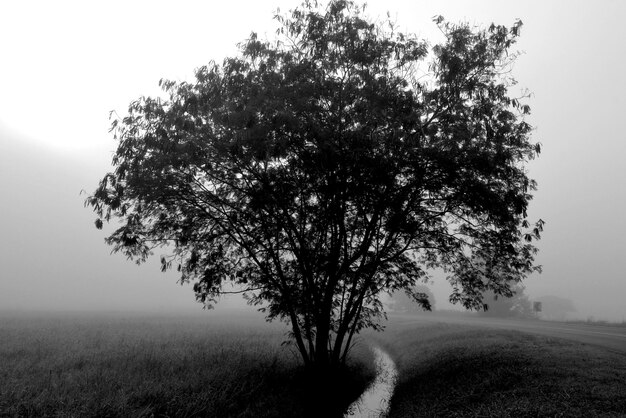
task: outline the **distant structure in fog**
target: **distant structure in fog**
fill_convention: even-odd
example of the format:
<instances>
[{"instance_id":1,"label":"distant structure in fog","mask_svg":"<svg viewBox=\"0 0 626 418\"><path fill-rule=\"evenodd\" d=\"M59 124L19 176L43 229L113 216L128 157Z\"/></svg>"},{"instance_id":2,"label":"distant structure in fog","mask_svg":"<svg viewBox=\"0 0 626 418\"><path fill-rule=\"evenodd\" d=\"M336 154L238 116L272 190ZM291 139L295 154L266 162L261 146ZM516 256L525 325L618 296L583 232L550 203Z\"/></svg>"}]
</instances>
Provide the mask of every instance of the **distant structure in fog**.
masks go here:
<instances>
[{"instance_id":1,"label":"distant structure in fog","mask_svg":"<svg viewBox=\"0 0 626 418\"><path fill-rule=\"evenodd\" d=\"M539 304L540 309L534 311L538 312L541 318L551 320L564 320L571 319L571 314L578 312L573 302L569 299L551 295L538 297L534 304Z\"/></svg>"}]
</instances>

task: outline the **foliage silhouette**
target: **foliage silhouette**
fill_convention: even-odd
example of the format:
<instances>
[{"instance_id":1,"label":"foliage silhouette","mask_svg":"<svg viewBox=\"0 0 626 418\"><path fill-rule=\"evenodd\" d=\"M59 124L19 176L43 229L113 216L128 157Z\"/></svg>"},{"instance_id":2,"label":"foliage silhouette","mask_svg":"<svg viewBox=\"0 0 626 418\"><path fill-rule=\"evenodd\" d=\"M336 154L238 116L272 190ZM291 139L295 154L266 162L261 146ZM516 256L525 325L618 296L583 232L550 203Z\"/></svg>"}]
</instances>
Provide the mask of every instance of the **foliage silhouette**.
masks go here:
<instances>
[{"instance_id":1,"label":"foliage silhouette","mask_svg":"<svg viewBox=\"0 0 626 418\"><path fill-rule=\"evenodd\" d=\"M512 284L539 268L533 264L543 220L531 227L525 213L536 183L526 175L525 163L540 153L539 145L530 141L531 126L523 119L530 108L508 94L510 66L517 55L509 51L519 34L521 21L509 28L493 25L485 30L434 18L446 40L432 47L412 34L400 33L389 19L372 22L355 2L339 0L323 5L308 1L285 15L275 15L278 25L276 40L263 42L254 33L240 45L241 55L197 69L195 83L160 81L169 99L143 97L130 104L128 115L111 123L119 144L113 159L114 172L108 173L86 202L97 214L96 227L117 217L122 225L107 238L108 244L137 262L143 262L159 247L168 254L161 258L163 270L177 268L183 283L193 282L198 300L210 306L232 284L272 319L278 318L291 323L291 337L306 364L322 368L344 364L355 334L367 327L377 328L384 313L380 293L411 289L429 276L430 268L443 268L453 286L451 300L473 310L482 308L482 291L508 295Z\"/></svg>"},{"instance_id":2,"label":"foliage silhouette","mask_svg":"<svg viewBox=\"0 0 626 418\"><path fill-rule=\"evenodd\" d=\"M434 295L428 286L424 284L419 284L403 291L397 291L392 293L390 302L388 304L387 309L392 311L409 313L410 312L420 312L426 310L430 311L435 309L435 300Z\"/></svg>"}]
</instances>

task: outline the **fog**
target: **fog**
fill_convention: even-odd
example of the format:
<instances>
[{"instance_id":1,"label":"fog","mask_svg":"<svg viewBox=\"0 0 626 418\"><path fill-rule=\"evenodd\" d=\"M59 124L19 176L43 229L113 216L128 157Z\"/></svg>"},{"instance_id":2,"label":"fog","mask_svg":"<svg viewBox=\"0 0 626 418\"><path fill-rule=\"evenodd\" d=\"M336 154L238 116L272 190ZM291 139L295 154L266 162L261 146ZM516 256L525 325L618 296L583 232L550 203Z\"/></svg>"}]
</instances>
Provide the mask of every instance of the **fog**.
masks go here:
<instances>
[{"instance_id":1,"label":"fog","mask_svg":"<svg viewBox=\"0 0 626 418\"><path fill-rule=\"evenodd\" d=\"M218 7L211 2L133 2L130 8L123 2L110 2L102 6L67 1L0 5L0 98L0 232L0 310L200 310L190 286L177 285L177 274L160 272L158 258L139 267L104 245L105 232L94 229L94 214L82 205L85 197L81 190L92 192L107 170L115 144L108 130L108 111L115 110L123 116L128 103L142 94L155 94L160 77L190 81L195 67L235 52L235 44L246 38L251 30L273 35L272 11L278 6L284 11L300 2L277 1L229 2ZM524 281L530 298L553 295L573 300L579 318L626 320L626 220L626 170L623 163L626 149L622 120L626 105L626 60L624 53L626 3L618 1L585 2L565 1L556 2L450 1L446 2L369 0L369 15L384 15L387 9L403 28L435 42L440 38L431 16L441 14L451 21L465 20L487 26L492 22L510 25L519 17L524 23L518 49L524 52L513 69L520 95L525 87L532 92L530 123L535 127L534 140L542 143L543 154L529 165L529 174L540 183L529 211L530 220L544 219L546 224L537 261L545 271ZM449 289L439 276L433 286L438 308L445 308ZM241 306L238 300L228 299L223 306Z\"/></svg>"}]
</instances>

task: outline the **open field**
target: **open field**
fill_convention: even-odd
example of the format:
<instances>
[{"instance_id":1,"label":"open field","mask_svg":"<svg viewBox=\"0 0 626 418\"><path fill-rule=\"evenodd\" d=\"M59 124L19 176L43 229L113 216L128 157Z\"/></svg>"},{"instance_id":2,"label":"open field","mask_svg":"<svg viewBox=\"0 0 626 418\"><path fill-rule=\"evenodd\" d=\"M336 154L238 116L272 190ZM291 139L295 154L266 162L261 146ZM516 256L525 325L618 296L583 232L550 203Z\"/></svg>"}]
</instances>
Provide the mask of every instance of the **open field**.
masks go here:
<instances>
[{"instance_id":1,"label":"open field","mask_svg":"<svg viewBox=\"0 0 626 418\"><path fill-rule=\"evenodd\" d=\"M337 415L362 392L373 375L373 368L353 364L353 375L339 377L324 389L338 396L330 400L326 392L311 397L312 388L291 348L281 346L286 328L280 324L266 324L261 317L204 312L204 315L172 316L105 314L1 315L0 320L0 416L64 416L69 417L110 416L162 416L265 417ZM359 350L356 356L363 361L371 362L370 350ZM326 396L325 402L319 402L320 396Z\"/></svg>"},{"instance_id":2,"label":"open field","mask_svg":"<svg viewBox=\"0 0 626 418\"><path fill-rule=\"evenodd\" d=\"M392 318L384 334L374 334L370 337L387 350L396 362L399 374L398 383L391 401L390 417L429 417L478 416L482 417L541 416L587 417L592 416L626 416L626 352L576 341L501 329L488 329L466 324L423 322L400 317Z\"/></svg>"},{"instance_id":3,"label":"open field","mask_svg":"<svg viewBox=\"0 0 626 418\"><path fill-rule=\"evenodd\" d=\"M265 323L260 316L204 312L197 315L51 314L3 314L0 318L0 416L145 416L286 417L309 416L340 416L342 408L358 397L372 378L371 354L364 344L355 352L354 374L337 378L316 394L299 365L299 359L290 347L283 346L285 325ZM392 356L398 369L398 383L391 401L390 417L467 416L503 417L508 416L626 416L626 351L547 336L496 328L489 329L476 324L417 320L413 317L391 316L385 333L366 332L362 341L378 344ZM334 400L328 398L329 392L339 394Z\"/></svg>"},{"instance_id":4,"label":"open field","mask_svg":"<svg viewBox=\"0 0 626 418\"><path fill-rule=\"evenodd\" d=\"M603 324L582 322L565 322L529 319L486 317L478 315L458 314L433 312L416 315L392 315L391 318L405 322L422 322L434 324L440 323L453 324L473 328L477 327L504 330L515 330L537 335L561 338L604 347L616 351L626 353L626 328L615 325L611 326Z\"/></svg>"},{"instance_id":5,"label":"open field","mask_svg":"<svg viewBox=\"0 0 626 418\"><path fill-rule=\"evenodd\" d=\"M589 318L585 320L568 320L564 322L574 324L582 324L598 326L613 327L621 327L626 328L626 320L622 320L621 322L613 322L605 320L596 320L592 318Z\"/></svg>"}]
</instances>

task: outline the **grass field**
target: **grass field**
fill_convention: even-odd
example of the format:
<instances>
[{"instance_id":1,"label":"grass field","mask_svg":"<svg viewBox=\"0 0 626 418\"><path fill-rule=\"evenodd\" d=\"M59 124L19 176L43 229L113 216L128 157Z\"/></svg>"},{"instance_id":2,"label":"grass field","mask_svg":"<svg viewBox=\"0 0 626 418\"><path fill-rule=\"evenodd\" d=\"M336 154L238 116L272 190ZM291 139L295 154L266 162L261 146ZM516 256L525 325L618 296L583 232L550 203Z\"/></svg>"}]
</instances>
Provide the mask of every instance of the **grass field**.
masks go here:
<instances>
[{"instance_id":1,"label":"grass field","mask_svg":"<svg viewBox=\"0 0 626 418\"><path fill-rule=\"evenodd\" d=\"M266 324L260 316L216 315L213 311L200 316L171 316L106 314L3 315L0 319L0 416L62 416L66 417L165 416L253 417L340 416L340 411L358 397L373 376L373 368L357 362L352 363L352 374L338 377L320 393L311 395L313 390L294 352L288 347L281 346L286 328L280 324ZM372 361L368 349L356 351L356 357L365 364Z\"/></svg>"},{"instance_id":2,"label":"grass field","mask_svg":"<svg viewBox=\"0 0 626 418\"><path fill-rule=\"evenodd\" d=\"M522 417L530 416L547 417L606 417L615 416L626 417L626 354L612 351L604 348L560 339L537 336L514 331L489 330L449 324L418 324L400 319L391 321L384 334L371 335L394 357L399 372L398 382L391 402L390 417Z\"/></svg>"},{"instance_id":3,"label":"grass field","mask_svg":"<svg viewBox=\"0 0 626 418\"><path fill-rule=\"evenodd\" d=\"M283 346L285 325L265 323L261 316L206 313L202 315L173 316L108 314L1 315L0 320L0 416L57 416L72 417L161 416L256 417L341 416L341 411L363 391L373 374L372 356L364 343L356 350L351 372L315 389L300 366L299 359L291 348ZM488 330L459 325L423 323L392 317L384 333L367 332L362 341L380 344L396 362L399 375L388 416L394 417L619 416L626 417L626 354L590 345L510 331Z\"/></svg>"}]
</instances>

